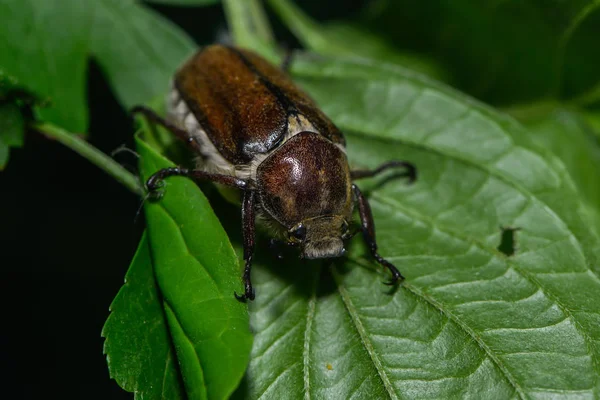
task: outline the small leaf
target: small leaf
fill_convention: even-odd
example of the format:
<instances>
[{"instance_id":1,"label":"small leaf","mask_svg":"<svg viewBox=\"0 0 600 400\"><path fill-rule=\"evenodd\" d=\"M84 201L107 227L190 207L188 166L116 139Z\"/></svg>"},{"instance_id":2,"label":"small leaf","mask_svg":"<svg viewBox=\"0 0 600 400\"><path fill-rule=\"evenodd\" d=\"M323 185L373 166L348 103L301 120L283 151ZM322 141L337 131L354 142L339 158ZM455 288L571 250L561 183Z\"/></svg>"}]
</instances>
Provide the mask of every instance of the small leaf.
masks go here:
<instances>
[{"instance_id":1,"label":"small leaf","mask_svg":"<svg viewBox=\"0 0 600 400\"><path fill-rule=\"evenodd\" d=\"M29 90L44 98L49 98L50 106L39 110L41 118L73 132L81 133L86 131L88 120L85 89L88 58L92 55L103 68L121 103L126 107L147 101L166 92L169 80L174 70L195 48L193 42L179 28L133 0L101 0L97 1L63 0L26 0L20 1L0 0L0 13L3 17L0 29L0 70L15 77Z\"/></svg>"},{"instance_id":2,"label":"small leaf","mask_svg":"<svg viewBox=\"0 0 600 400\"><path fill-rule=\"evenodd\" d=\"M256 333L248 375L236 395L246 398L278 398L290 393L293 398L497 398L598 397L600 370L600 286L598 256L599 239L584 218L581 199L564 165L553 155L530 142L527 130L511 119L455 91L393 66L367 61L356 63L298 57L294 70L298 80L346 134L350 162L359 167L374 167L393 158L412 161L420 171L418 181L410 186L400 180L372 179L358 183L369 196L376 224L380 253L398 266L407 279L397 291L391 291L381 283L388 275L375 265L358 236L351 243L348 258L303 264L285 261L282 266L268 265L266 256L257 255L253 273L257 297L251 307L251 325ZM508 257L497 249L502 240L502 227L518 228L516 252Z\"/></svg>"},{"instance_id":3,"label":"small leaf","mask_svg":"<svg viewBox=\"0 0 600 400\"><path fill-rule=\"evenodd\" d=\"M234 290L241 291L241 273L238 259L224 231L206 199L195 183L187 178L173 177L165 180L164 195L159 201L145 203L148 237L155 275L162 297L166 315L187 395L191 399L226 399L238 385L247 366L252 337L248 328L248 315L246 306L235 299ZM136 141L141 163L140 167L144 180L160 169L173 165L138 137Z\"/></svg>"},{"instance_id":4,"label":"small leaf","mask_svg":"<svg viewBox=\"0 0 600 400\"><path fill-rule=\"evenodd\" d=\"M18 106L10 103L0 103L0 170L3 170L8 162L9 156L9 151L11 147L19 148L23 146L25 127L25 122Z\"/></svg>"},{"instance_id":5,"label":"small leaf","mask_svg":"<svg viewBox=\"0 0 600 400\"><path fill-rule=\"evenodd\" d=\"M135 399L183 399L182 389L175 355L171 343L170 336L162 305L161 297L155 280L147 235L144 234L126 276L124 284L111 305L111 313L104 326L102 336L106 338L104 348L111 376L123 389L135 393Z\"/></svg>"}]
</instances>

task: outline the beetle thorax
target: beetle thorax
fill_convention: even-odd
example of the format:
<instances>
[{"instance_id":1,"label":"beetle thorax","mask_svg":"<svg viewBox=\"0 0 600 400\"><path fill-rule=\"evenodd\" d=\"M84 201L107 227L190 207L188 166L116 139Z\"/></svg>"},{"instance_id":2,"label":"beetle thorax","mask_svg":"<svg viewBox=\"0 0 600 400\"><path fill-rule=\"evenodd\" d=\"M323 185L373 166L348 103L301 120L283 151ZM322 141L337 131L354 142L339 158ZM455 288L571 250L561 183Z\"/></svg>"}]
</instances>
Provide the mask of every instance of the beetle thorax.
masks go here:
<instances>
[{"instance_id":1,"label":"beetle thorax","mask_svg":"<svg viewBox=\"0 0 600 400\"><path fill-rule=\"evenodd\" d=\"M286 229L290 229L298 223L323 217L338 216L343 219L349 219L352 212L351 181L346 155L337 146L318 134L310 132L303 132L294 136L273 152L258 166L256 183L262 210ZM326 235L326 227L320 226L321 235Z\"/></svg>"}]
</instances>

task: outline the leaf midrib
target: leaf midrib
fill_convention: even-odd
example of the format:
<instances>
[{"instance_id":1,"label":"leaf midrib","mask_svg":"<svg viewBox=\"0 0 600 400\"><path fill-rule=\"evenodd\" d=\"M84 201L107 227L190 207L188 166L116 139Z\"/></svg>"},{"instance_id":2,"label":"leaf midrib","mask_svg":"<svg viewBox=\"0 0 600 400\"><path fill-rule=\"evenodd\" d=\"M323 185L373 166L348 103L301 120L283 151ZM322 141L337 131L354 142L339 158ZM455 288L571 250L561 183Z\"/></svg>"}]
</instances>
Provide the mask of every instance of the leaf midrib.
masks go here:
<instances>
[{"instance_id":1,"label":"leaf midrib","mask_svg":"<svg viewBox=\"0 0 600 400\"><path fill-rule=\"evenodd\" d=\"M340 277L334 269L332 269L332 273L336 282L340 296L351 318L353 324L359 336L361 342L365 350L371 359L375 368L390 399L398 400L398 397L395 392L392 384L373 345L369 339L367 331L362 324L361 320L349 294L346 290Z\"/></svg>"},{"instance_id":2,"label":"leaf midrib","mask_svg":"<svg viewBox=\"0 0 600 400\"><path fill-rule=\"evenodd\" d=\"M163 303L166 308L168 308L173 315L179 328L188 342L191 347L194 351L194 355L197 361L200 370L202 374L202 381L203 383L202 387L204 391L205 398L208 398L208 383L205 378L204 373L204 369L202 365L201 361L195 346L190 337L184 328L179 319L173 308L166 299L163 299Z\"/></svg>"},{"instance_id":3,"label":"leaf midrib","mask_svg":"<svg viewBox=\"0 0 600 400\"><path fill-rule=\"evenodd\" d=\"M175 218L162 201L159 206L159 210L162 210L169 217L169 221L171 222L179 236L179 240L183 242L185 245L187 255L193 259L198 265L202 269L207 273L215 287L219 296L223 303L227 304L222 294L219 290L219 286L213 276L208 271L202 262L192 253L188 243ZM175 318L178 325L186 339L189 343L194 351L194 356L195 356L199 367L204 375L204 369L200 360L196 346L192 341L183 326L177 313L166 298L163 298L163 304L168 307ZM227 325L222 331L227 331L231 326L231 321L233 318L231 310L229 306L226 306L227 318ZM203 378L204 385L203 387L207 397L208 395L208 382ZM153 257L152 252L151 253L151 257ZM220 335L218 335L219 339L220 341Z\"/></svg>"},{"instance_id":4,"label":"leaf midrib","mask_svg":"<svg viewBox=\"0 0 600 400\"><path fill-rule=\"evenodd\" d=\"M312 292L307 307L306 325L305 330L303 352L303 364L305 400L310 400L310 342L312 331L312 326L316 313L316 288L319 281L319 275L320 269L315 272L315 278L313 279Z\"/></svg>"}]
</instances>

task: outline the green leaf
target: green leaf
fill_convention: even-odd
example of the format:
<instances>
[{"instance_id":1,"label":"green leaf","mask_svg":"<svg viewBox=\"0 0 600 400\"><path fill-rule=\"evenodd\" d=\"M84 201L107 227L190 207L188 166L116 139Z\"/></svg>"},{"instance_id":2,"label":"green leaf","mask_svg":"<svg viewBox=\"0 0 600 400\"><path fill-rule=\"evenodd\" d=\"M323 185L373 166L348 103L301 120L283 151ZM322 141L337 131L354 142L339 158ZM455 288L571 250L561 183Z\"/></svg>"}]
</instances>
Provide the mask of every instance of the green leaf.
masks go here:
<instances>
[{"instance_id":1,"label":"green leaf","mask_svg":"<svg viewBox=\"0 0 600 400\"><path fill-rule=\"evenodd\" d=\"M580 115L584 118L587 124L592 128L591 131L600 141L600 112L597 110L592 110L588 111L580 111Z\"/></svg>"},{"instance_id":2,"label":"green leaf","mask_svg":"<svg viewBox=\"0 0 600 400\"><path fill-rule=\"evenodd\" d=\"M376 223L380 253L398 266L408 280L396 292L381 284L389 275L376 266L358 236L351 242L348 258L321 262L266 264L269 256L259 254L253 274L257 299L251 306L251 326L256 335L247 377L237 394L241 398L551 398L600 397L600 287L598 255L599 240L584 218L582 201L564 165L555 156L530 142L527 130L511 119L457 92L399 68L374 62L351 63L311 58L297 60L293 70L297 79L347 135L349 159L354 166L372 167L394 158L412 161L419 169L419 180L411 186L400 180L377 178L358 183L370 199ZM515 227L516 251L510 258L499 250L503 227Z\"/></svg>"},{"instance_id":3,"label":"green leaf","mask_svg":"<svg viewBox=\"0 0 600 400\"><path fill-rule=\"evenodd\" d=\"M560 158L567 168L584 200L592 213L596 214L595 219L600 222L600 187L597 183L600 175L600 140L595 134L595 129L578 113L557 107L551 113L531 119L526 121L527 126L533 134L533 139L541 145L547 148ZM596 224L597 232L600 232L600 224Z\"/></svg>"},{"instance_id":4,"label":"green leaf","mask_svg":"<svg viewBox=\"0 0 600 400\"><path fill-rule=\"evenodd\" d=\"M528 0L489 2L475 2L464 0L445 2L425 2L417 0L397 1L380 0L369 4L362 22L373 32L385 37L398 46L429 54L433 53L452 73L459 88L495 104L525 103L534 99L568 99L584 95L593 88L600 86L600 54L597 50L597 39L600 34L600 3L594 0L551 2Z\"/></svg>"},{"instance_id":5,"label":"green leaf","mask_svg":"<svg viewBox=\"0 0 600 400\"><path fill-rule=\"evenodd\" d=\"M25 122L18 106L10 103L0 103L0 171L3 170L8 162L9 156L9 151L11 147L19 148L23 146L25 127Z\"/></svg>"},{"instance_id":6,"label":"green leaf","mask_svg":"<svg viewBox=\"0 0 600 400\"><path fill-rule=\"evenodd\" d=\"M160 4L176 6L188 6L192 7L213 5L220 3L220 0L145 0L146 2Z\"/></svg>"},{"instance_id":7,"label":"green leaf","mask_svg":"<svg viewBox=\"0 0 600 400\"><path fill-rule=\"evenodd\" d=\"M238 259L210 205L194 182L186 178L172 177L165 181L164 196L158 201L145 203L149 245L156 279L162 297L162 301L186 392L188 399L225 399L234 391L243 375L247 365L252 339L248 326L248 315L246 306L235 299L234 290L241 291L241 272ZM136 143L140 158L140 168L144 180L157 171L173 165L138 137Z\"/></svg>"},{"instance_id":8,"label":"green leaf","mask_svg":"<svg viewBox=\"0 0 600 400\"><path fill-rule=\"evenodd\" d=\"M110 306L111 313L106 322L101 335L106 338L104 348L111 376L123 389L135 393L135 399L183 399L182 390L177 363L172 345L159 291L154 277L153 266L147 235L144 233L125 279L125 283Z\"/></svg>"},{"instance_id":9,"label":"green leaf","mask_svg":"<svg viewBox=\"0 0 600 400\"><path fill-rule=\"evenodd\" d=\"M166 92L169 80L174 70L194 49L194 44L179 28L133 0L101 0L97 1L63 0L26 0L20 1L0 0L0 14L3 18L0 27L0 70L15 77L29 90L50 101L50 107L38 110L42 119L74 132L85 132L88 124L88 115L85 90L88 58L93 57L101 66L114 89L120 102L126 107L145 102Z\"/></svg>"},{"instance_id":10,"label":"green leaf","mask_svg":"<svg viewBox=\"0 0 600 400\"><path fill-rule=\"evenodd\" d=\"M419 56L405 52L401 52L385 40L358 25L345 22L333 22L325 24L319 24L312 20L297 6L289 0L269 0L271 5L280 17L294 33L306 48L327 56L354 57L358 56L370 58L400 65L423 73L439 80L447 80L448 76L437 64L423 56Z\"/></svg>"}]
</instances>

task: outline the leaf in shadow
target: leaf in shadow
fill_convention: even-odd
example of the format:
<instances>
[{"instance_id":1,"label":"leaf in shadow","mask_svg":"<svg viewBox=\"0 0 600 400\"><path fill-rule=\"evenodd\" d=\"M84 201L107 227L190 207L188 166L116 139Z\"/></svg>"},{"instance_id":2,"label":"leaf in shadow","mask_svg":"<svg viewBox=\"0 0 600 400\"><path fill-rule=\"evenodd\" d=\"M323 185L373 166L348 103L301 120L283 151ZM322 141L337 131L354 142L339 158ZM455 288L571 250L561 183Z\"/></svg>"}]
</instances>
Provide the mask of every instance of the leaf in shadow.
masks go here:
<instances>
[{"instance_id":1,"label":"leaf in shadow","mask_svg":"<svg viewBox=\"0 0 600 400\"><path fill-rule=\"evenodd\" d=\"M23 146L25 129L25 121L18 106L10 103L0 103L0 171L3 170L8 162L10 148L19 148Z\"/></svg>"},{"instance_id":2,"label":"leaf in shadow","mask_svg":"<svg viewBox=\"0 0 600 400\"><path fill-rule=\"evenodd\" d=\"M384 39L359 25L346 22L330 22L326 24L318 23L302 12L300 8L289 0L269 0L270 5L306 48L318 53L329 56L346 57L364 57L392 63L418 71L438 80L447 81L450 77L441 67L432 60L422 55L411 54L410 52L400 50Z\"/></svg>"},{"instance_id":3,"label":"leaf in shadow","mask_svg":"<svg viewBox=\"0 0 600 400\"><path fill-rule=\"evenodd\" d=\"M435 59L442 60L458 88L494 104L505 104L525 103L537 99L569 99L595 92L594 97L587 100L598 99L600 76L597 72L600 65L600 53L596 51L597 38L600 33L600 4L593 0L588 0L548 3L532 0L520 1L474 2L468 1L436 2L425 2L417 0L408 0L403 2L379 1L370 3L365 9L361 22L376 35L384 37L399 46L434 55Z\"/></svg>"}]
</instances>

